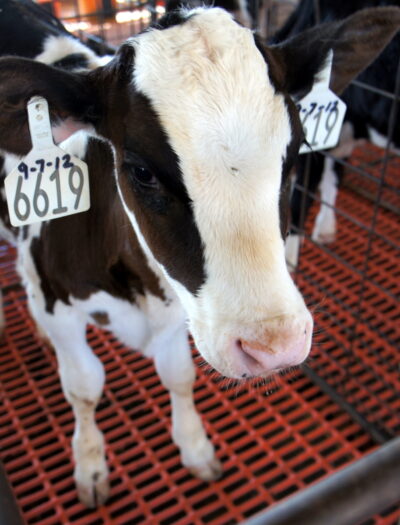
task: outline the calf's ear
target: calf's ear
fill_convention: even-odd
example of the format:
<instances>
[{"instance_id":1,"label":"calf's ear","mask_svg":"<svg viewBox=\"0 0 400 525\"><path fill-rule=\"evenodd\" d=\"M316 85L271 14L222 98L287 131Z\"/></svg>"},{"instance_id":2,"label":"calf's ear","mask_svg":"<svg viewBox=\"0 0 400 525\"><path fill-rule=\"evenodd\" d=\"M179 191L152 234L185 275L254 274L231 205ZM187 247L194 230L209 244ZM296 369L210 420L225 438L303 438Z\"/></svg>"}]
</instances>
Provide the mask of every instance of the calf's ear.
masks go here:
<instances>
[{"instance_id":1,"label":"calf's ear","mask_svg":"<svg viewBox=\"0 0 400 525\"><path fill-rule=\"evenodd\" d=\"M71 132L84 128L95 125L99 114L99 104L96 93L94 74L74 73L60 70L32 60L11 57L0 59L0 150L20 155L26 154L31 148L31 143L28 126L26 105L30 98L35 95L42 96L47 99L51 113L52 124L62 129L62 123L66 123L64 128L71 127ZM67 129L64 129L63 139L68 136Z\"/></svg>"},{"instance_id":2,"label":"calf's ear","mask_svg":"<svg viewBox=\"0 0 400 525\"><path fill-rule=\"evenodd\" d=\"M269 50L274 60L278 61L280 73L280 84L284 90L295 96L300 97L306 94L311 88L315 79L325 63L329 50L333 49L333 61L330 87L335 93L340 94L356 76L364 70L381 52L400 28L400 7L380 7L360 10L344 20L320 25L306 31L280 44L271 46Z\"/></svg>"}]
</instances>

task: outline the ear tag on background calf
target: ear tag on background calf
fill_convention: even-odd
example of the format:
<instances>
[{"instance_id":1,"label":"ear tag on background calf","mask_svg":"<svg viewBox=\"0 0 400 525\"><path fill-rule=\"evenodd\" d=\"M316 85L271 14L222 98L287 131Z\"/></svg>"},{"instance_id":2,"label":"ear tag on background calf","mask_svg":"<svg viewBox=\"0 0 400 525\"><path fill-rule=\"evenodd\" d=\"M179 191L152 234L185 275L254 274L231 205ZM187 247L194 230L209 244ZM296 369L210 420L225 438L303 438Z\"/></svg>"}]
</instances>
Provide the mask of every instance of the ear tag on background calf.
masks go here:
<instances>
[{"instance_id":1,"label":"ear tag on background calf","mask_svg":"<svg viewBox=\"0 0 400 525\"><path fill-rule=\"evenodd\" d=\"M297 106L305 135L308 145L304 142L300 149L300 154L335 147L338 142L346 110L346 105L339 97L329 89L329 85L332 66L333 52L330 51L324 68L319 75L319 79L314 85L312 89L304 98L297 102Z\"/></svg>"},{"instance_id":2,"label":"ear tag on background calf","mask_svg":"<svg viewBox=\"0 0 400 525\"><path fill-rule=\"evenodd\" d=\"M52 135L51 126L47 101L41 97L35 96L29 100L27 107L32 149L5 178L5 188L10 221L13 226L21 226L65 216L85 211L90 208L90 200L88 170L87 164L80 159L71 155L54 144Z\"/></svg>"}]
</instances>

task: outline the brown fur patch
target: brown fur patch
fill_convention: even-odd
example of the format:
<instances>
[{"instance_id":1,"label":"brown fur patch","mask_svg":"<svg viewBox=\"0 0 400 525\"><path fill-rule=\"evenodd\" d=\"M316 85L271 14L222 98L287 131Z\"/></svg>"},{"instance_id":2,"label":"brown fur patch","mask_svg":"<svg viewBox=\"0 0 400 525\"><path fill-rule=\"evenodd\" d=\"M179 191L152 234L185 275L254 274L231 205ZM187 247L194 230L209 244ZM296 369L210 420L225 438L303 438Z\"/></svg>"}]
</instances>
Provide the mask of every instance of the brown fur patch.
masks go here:
<instances>
[{"instance_id":1,"label":"brown fur patch","mask_svg":"<svg viewBox=\"0 0 400 525\"><path fill-rule=\"evenodd\" d=\"M120 85L118 91L114 85L109 90L115 94L116 100L105 102L113 108L113 119L118 122L121 118L125 126L118 126L106 120L108 127L99 131L110 138L117 149L117 157L119 182L126 204L134 214L147 244L157 261L165 267L169 275L178 281L194 294L199 289L205 279L202 242L193 214L191 203L183 183L177 156L170 146L160 122L149 101L141 94L125 91L126 87ZM143 189L133 180L125 159L131 151L155 175L159 182L159 187L155 191Z\"/></svg>"},{"instance_id":2,"label":"brown fur patch","mask_svg":"<svg viewBox=\"0 0 400 525\"><path fill-rule=\"evenodd\" d=\"M97 324L102 325L102 326L110 324L110 320L108 315L107 312L103 311L98 311L90 314L91 316Z\"/></svg>"},{"instance_id":3,"label":"brown fur patch","mask_svg":"<svg viewBox=\"0 0 400 525\"><path fill-rule=\"evenodd\" d=\"M40 237L32 240L31 251L41 282L41 287L45 297L47 311L52 312L56 301L61 300L67 304L69 295L85 300L92 294L102 290L115 297L135 302L135 297L148 291L164 300L165 298L157 277L148 266L146 258L141 249L135 234L122 207L113 176L113 158L108 146L96 140L90 140L85 159L89 166L90 176L91 207L88 212L70 216L55 220L43 225Z\"/></svg>"}]
</instances>

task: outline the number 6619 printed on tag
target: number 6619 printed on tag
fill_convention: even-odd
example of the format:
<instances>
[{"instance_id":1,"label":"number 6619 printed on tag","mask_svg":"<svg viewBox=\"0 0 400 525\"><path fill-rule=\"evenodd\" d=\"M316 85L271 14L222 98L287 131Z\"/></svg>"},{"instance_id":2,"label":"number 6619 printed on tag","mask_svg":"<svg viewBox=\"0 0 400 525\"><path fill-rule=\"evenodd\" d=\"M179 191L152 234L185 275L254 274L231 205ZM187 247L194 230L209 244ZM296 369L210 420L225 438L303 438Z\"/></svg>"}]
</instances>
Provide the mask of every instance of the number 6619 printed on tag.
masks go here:
<instances>
[{"instance_id":1,"label":"number 6619 printed on tag","mask_svg":"<svg viewBox=\"0 0 400 525\"><path fill-rule=\"evenodd\" d=\"M28 116L33 148L28 154L10 173L5 180L5 187L10 220L12 226L21 226L85 211L90 208L90 200L88 170L86 163L80 159L71 155L53 143L47 101L40 97L34 97L28 103Z\"/></svg>"}]
</instances>

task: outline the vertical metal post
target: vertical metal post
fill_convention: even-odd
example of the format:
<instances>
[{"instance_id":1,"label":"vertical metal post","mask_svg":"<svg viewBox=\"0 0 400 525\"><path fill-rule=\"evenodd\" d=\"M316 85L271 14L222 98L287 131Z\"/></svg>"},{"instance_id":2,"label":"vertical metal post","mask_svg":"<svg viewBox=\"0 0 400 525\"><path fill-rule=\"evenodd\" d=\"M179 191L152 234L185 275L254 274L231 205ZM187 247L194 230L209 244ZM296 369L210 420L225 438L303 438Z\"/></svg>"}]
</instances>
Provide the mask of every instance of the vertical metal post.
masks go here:
<instances>
[{"instance_id":1,"label":"vertical metal post","mask_svg":"<svg viewBox=\"0 0 400 525\"><path fill-rule=\"evenodd\" d=\"M24 521L21 514L17 503L14 496L11 486L10 486L1 462L0 463L0 525L24 525Z\"/></svg>"}]
</instances>

